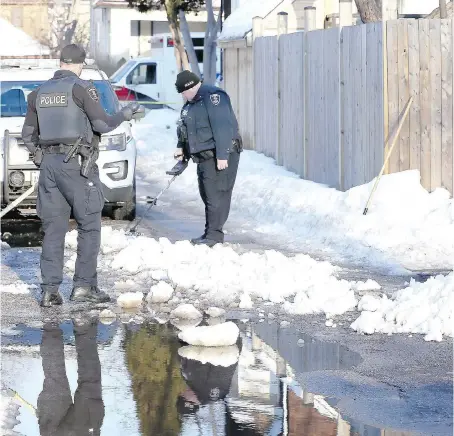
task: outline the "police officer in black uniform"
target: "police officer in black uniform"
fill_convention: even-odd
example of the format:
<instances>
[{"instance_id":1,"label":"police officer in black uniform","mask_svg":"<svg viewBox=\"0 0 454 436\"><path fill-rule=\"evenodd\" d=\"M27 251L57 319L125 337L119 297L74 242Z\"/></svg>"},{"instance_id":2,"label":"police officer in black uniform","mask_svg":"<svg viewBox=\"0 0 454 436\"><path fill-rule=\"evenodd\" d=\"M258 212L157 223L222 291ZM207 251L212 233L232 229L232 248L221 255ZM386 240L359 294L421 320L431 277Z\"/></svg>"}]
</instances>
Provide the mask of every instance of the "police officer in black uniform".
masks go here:
<instances>
[{"instance_id":1,"label":"police officer in black uniform","mask_svg":"<svg viewBox=\"0 0 454 436\"><path fill-rule=\"evenodd\" d=\"M224 243L223 227L229 215L232 193L236 178L242 147L242 143L237 120L231 105L230 99L226 92L218 87L202 84L198 76L190 71L183 71L177 75L176 85L177 91L182 94L186 101L181 112L179 141L175 155L176 159L187 159L191 157L197 164L199 191L205 206L206 221L204 234L190 241L194 244L203 244L211 247L218 243Z\"/></svg>"},{"instance_id":2,"label":"police officer in black uniform","mask_svg":"<svg viewBox=\"0 0 454 436\"><path fill-rule=\"evenodd\" d=\"M41 255L42 297L41 306L46 307L63 304L58 289L62 281L65 235L67 231L71 210L78 225L78 245L72 295L69 300L81 302L85 301L98 303L110 301L110 297L97 287L97 258L100 246L101 214L104 204L104 199L97 166L93 166L86 177L82 176L79 156L77 154L66 162L68 153L79 141L88 153L96 151L97 143L101 134L112 131L122 123L136 117L145 110L139 104L130 104L112 116L108 116L100 104L97 91L93 83L79 79L86 56L84 49L72 44L63 48L60 60L60 68L51 79L28 95L28 108L22 132L22 137L29 151L35 155L34 163L41 168L38 186L37 212L42 221L44 236Z\"/></svg>"}]
</instances>

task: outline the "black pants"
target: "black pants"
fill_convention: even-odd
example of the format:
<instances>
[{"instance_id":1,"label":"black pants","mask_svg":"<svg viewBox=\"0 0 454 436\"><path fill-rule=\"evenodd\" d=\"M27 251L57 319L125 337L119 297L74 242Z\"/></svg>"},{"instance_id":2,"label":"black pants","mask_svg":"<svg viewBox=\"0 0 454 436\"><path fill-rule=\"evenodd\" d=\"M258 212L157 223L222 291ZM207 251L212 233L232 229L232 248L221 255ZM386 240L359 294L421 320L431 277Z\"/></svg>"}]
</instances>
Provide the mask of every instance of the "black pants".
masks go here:
<instances>
[{"instance_id":1,"label":"black pants","mask_svg":"<svg viewBox=\"0 0 454 436\"><path fill-rule=\"evenodd\" d=\"M228 218L230 210L231 199L237 173L240 157L240 153L235 151L229 154L228 167L221 171L217 169L217 160L214 158L199 163L197 169L199 189L200 194L205 206L205 215L206 219L205 228L205 238L220 242L224 242L224 238L223 227Z\"/></svg>"},{"instance_id":2,"label":"black pants","mask_svg":"<svg viewBox=\"0 0 454 436\"><path fill-rule=\"evenodd\" d=\"M101 216L104 202L98 169L95 165L89 179L83 177L80 173L80 166L77 158L72 159L67 163L63 162L64 154L45 154L40 169L40 174L38 186L37 211L38 215L41 219L44 233L41 258L41 272L43 288L58 288L62 281L64 256L64 247L65 235L68 230L71 210L78 225L77 257L74 278L74 286L97 286L97 258L100 246Z\"/></svg>"},{"instance_id":3,"label":"black pants","mask_svg":"<svg viewBox=\"0 0 454 436\"><path fill-rule=\"evenodd\" d=\"M74 328L78 368L78 384L73 403L70 388L66 374L63 338L62 332L56 324L44 324L41 351L44 378L43 389L38 398L38 420L41 436L65 436L100 435L100 431L104 417L104 404L102 398L101 375L101 369L96 340L97 330L97 324L92 324ZM94 430L90 434L90 429Z\"/></svg>"}]
</instances>

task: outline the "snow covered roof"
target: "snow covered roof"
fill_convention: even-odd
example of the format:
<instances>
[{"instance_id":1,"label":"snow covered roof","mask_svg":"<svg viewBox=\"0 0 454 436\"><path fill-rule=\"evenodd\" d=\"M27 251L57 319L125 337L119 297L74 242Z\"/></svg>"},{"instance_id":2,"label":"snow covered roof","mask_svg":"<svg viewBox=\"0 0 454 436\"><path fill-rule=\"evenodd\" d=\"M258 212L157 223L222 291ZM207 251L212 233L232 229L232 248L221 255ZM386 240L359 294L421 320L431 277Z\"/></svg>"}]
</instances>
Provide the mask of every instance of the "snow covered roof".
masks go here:
<instances>
[{"instance_id":1,"label":"snow covered roof","mask_svg":"<svg viewBox=\"0 0 454 436\"><path fill-rule=\"evenodd\" d=\"M3 35L8 35L8 38L0 38L0 56L5 57L35 56L40 55L50 55L50 50L48 47L41 44L22 30L16 27L8 21L0 17L0 26Z\"/></svg>"},{"instance_id":2,"label":"snow covered roof","mask_svg":"<svg viewBox=\"0 0 454 436\"><path fill-rule=\"evenodd\" d=\"M242 39L252 30L252 19L257 16L264 18L278 6L283 0L245 0L243 4L235 10L232 13L226 20L223 26L223 29L217 41L230 41Z\"/></svg>"}]
</instances>

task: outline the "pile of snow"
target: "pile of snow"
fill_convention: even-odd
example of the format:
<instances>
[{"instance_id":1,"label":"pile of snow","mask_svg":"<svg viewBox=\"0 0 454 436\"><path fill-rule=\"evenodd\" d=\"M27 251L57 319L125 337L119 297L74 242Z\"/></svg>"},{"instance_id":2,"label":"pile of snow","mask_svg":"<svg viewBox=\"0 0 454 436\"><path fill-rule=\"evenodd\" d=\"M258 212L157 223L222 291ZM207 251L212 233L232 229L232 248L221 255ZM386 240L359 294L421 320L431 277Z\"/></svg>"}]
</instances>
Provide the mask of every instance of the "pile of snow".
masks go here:
<instances>
[{"instance_id":1,"label":"pile of snow","mask_svg":"<svg viewBox=\"0 0 454 436\"><path fill-rule=\"evenodd\" d=\"M30 285L22 281L17 281L11 284L6 284L1 286L1 291L2 293L23 294L27 294L29 293L31 289L35 289L38 287L35 285Z\"/></svg>"},{"instance_id":2,"label":"pile of snow","mask_svg":"<svg viewBox=\"0 0 454 436\"><path fill-rule=\"evenodd\" d=\"M182 341L191 345L207 347L220 347L231 346L237 343L239 335L239 328L232 322L226 322L218 325L197 327L189 328L179 333L178 337Z\"/></svg>"},{"instance_id":3,"label":"pile of snow","mask_svg":"<svg viewBox=\"0 0 454 436\"><path fill-rule=\"evenodd\" d=\"M147 302L152 303L165 303L170 300L172 296L174 291L173 287L161 280L158 284L152 286L149 293L146 298ZM158 275L153 271L151 275L153 278ZM159 276L162 277L161 271L159 271Z\"/></svg>"},{"instance_id":4,"label":"pile of snow","mask_svg":"<svg viewBox=\"0 0 454 436\"><path fill-rule=\"evenodd\" d=\"M253 229L268 235L276 235L288 241L290 246L295 249L309 247L316 252L323 252L336 261L344 261L364 265L372 265L397 273L408 273L407 269L452 269L454 254L454 239L446 236L454 234L454 204L447 190L438 189L429 194L420 184L420 173L416 170L382 176L368 213L365 217L363 211L375 181L353 188L346 192L341 192L323 185L301 179L296 175L275 164L274 160L252 151L245 151L242 155L232 201L230 221L247 230ZM138 171L146 183L150 182L157 191L168 182L164 172L174 165L173 154L176 141L175 124L178 114L168 110L154 111L146 118L144 123L135 127L135 135L138 140L138 154L144 158L138 160ZM176 195L187 204L197 205L202 216L203 206L198 194L195 166L191 164L167 194L166 199ZM166 130L167 125L175 127Z\"/></svg>"},{"instance_id":5,"label":"pile of snow","mask_svg":"<svg viewBox=\"0 0 454 436\"><path fill-rule=\"evenodd\" d=\"M239 356L239 350L237 345L222 347L208 347L192 346L190 345L179 348L178 353L182 358L199 361L203 364L209 363L210 364L216 366L228 367L238 362Z\"/></svg>"},{"instance_id":6,"label":"pile of snow","mask_svg":"<svg viewBox=\"0 0 454 436\"><path fill-rule=\"evenodd\" d=\"M416 333L425 334L425 341L441 341L444 335L453 337L454 321L453 311L454 303L454 272L446 276L431 277L426 283L418 283L412 280L409 287L396 292L393 299L389 299L384 295L380 298L365 295L358 304L358 310L363 311L360 316L351 326L355 330L362 333L371 334L377 332L390 334L395 333Z\"/></svg>"},{"instance_id":7,"label":"pile of snow","mask_svg":"<svg viewBox=\"0 0 454 436\"><path fill-rule=\"evenodd\" d=\"M0 249L3 250L7 250L11 248L9 244L3 241L1 241L1 245Z\"/></svg>"},{"instance_id":8,"label":"pile of snow","mask_svg":"<svg viewBox=\"0 0 454 436\"><path fill-rule=\"evenodd\" d=\"M291 313L324 313L334 315L353 309L357 304L350 282L334 277L340 269L327 262L319 262L306 255L286 256L274 250L268 250L262 253L247 252L240 254L230 247L218 245L211 249L204 246L194 246L188 241L171 242L164 237L157 240L148 237L120 236L123 231L113 230L108 227L103 227L101 237L102 253L110 253L104 257L109 269L116 270L120 273L141 274L145 276L155 276L155 271L166 274L171 284L160 283L152 288L148 301L153 300L153 294L162 302L171 296L171 289L177 286L188 291L193 290L211 302L225 306L240 300L240 308L253 308L253 299L259 298L276 303L286 303L285 307ZM186 318L189 316L174 313L173 317ZM170 302L175 304L178 300L175 296ZM68 239L74 238L69 234Z\"/></svg>"}]
</instances>

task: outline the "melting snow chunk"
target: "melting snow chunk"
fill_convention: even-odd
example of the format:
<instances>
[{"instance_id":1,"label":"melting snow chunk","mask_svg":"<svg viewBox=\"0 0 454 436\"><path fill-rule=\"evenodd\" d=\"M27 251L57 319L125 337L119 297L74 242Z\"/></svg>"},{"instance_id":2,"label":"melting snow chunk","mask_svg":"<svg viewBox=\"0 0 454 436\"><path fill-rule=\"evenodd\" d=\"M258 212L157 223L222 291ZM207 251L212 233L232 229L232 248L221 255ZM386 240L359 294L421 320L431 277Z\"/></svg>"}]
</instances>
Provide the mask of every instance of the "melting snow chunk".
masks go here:
<instances>
[{"instance_id":1,"label":"melting snow chunk","mask_svg":"<svg viewBox=\"0 0 454 436\"><path fill-rule=\"evenodd\" d=\"M373 296L368 295L364 295L361 299L358 304L358 310L361 311L365 311L374 312L380 309L382 304L380 299Z\"/></svg>"},{"instance_id":2,"label":"melting snow chunk","mask_svg":"<svg viewBox=\"0 0 454 436\"><path fill-rule=\"evenodd\" d=\"M242 295L240 301L239 308L244 309L252 309L253 305L252 299L251 298L249 294L245 293L243 294Z\"/></svg>"},{"instance_id":3,"label":"melting snow chunk","mask_svg":"<svg viewBox=\"0 0 454 436\"><path fill-rule=\"evenodd\" d=\"M213 318L216 318L221 317L225 315L225 310L220 308L214 307L210 307L204 312L208 315Z\"/></svg>"},{"instance_id":4,"label":"melting snow chunk","mask_svg":"<svg viewBox=\"0 0 454 436\"><path fill-rule=\"evenodd\" d=\"M149 303L164 303L170 300L173 294L174 290L172 286L164 281L161 281L157 284L152 286L149 293L146 298Z\"/></svg>"},{"instance_id":5,"label":"melting snow chunk","mask_svg":"<svg viewBox=\"0 0 454 436\"><path fill-rule=\"evenodd\" d=\"M186 319L196 319L201 318L203 317L202 313L195 308L192 304L183 304L174 309L171 313L171 318Z\"/></svg>"},{"instance_id":6,"label":"melting snow chunk","mask_svg":"<svg viewBox=\"0 0 454 436\"><path fill-rule=\"evenodd\" d=\"M111 318L116 318L116 314L112 311L108 309L105 309L101 311L99 315L100 318L110 319Z\"/></svg>"},{"instance_id":7,"label":"melting snow chunk","mask_svg":"<svg viewBox=\"0 0 454 436\"><path fill-rule=\"evenodd\" d=\"M357 282L354 287L357 291L366 291L379 290L382 288L381 287L376 281L369 279L365 282Z\"/></svg>"},{"instance_id":8,"label":"melting snow chunk","mask_svg":"<svg viewBox=\"0 0 454 436\"><path fill-rule=\"evenodd\" d=\"M208 347L215 347L230 346L236 344L239 334L239 328L231 321L213 326L206 326L189 328L179 333L179 339L191 345L194 345Z\"/></svg>"},{"instance_id":9,"label":"melting snow chunk","mask_svg":"<svg viewBox=\"0 0 454 436\"><path fill-rule=\"evenodd\" d=\"M141 292L128 292L123 294L122 294L118 297L117 302L118 305L123 308L132 308L141 306L143 299L143 293Z\"/></svg>"}]
</instances>

